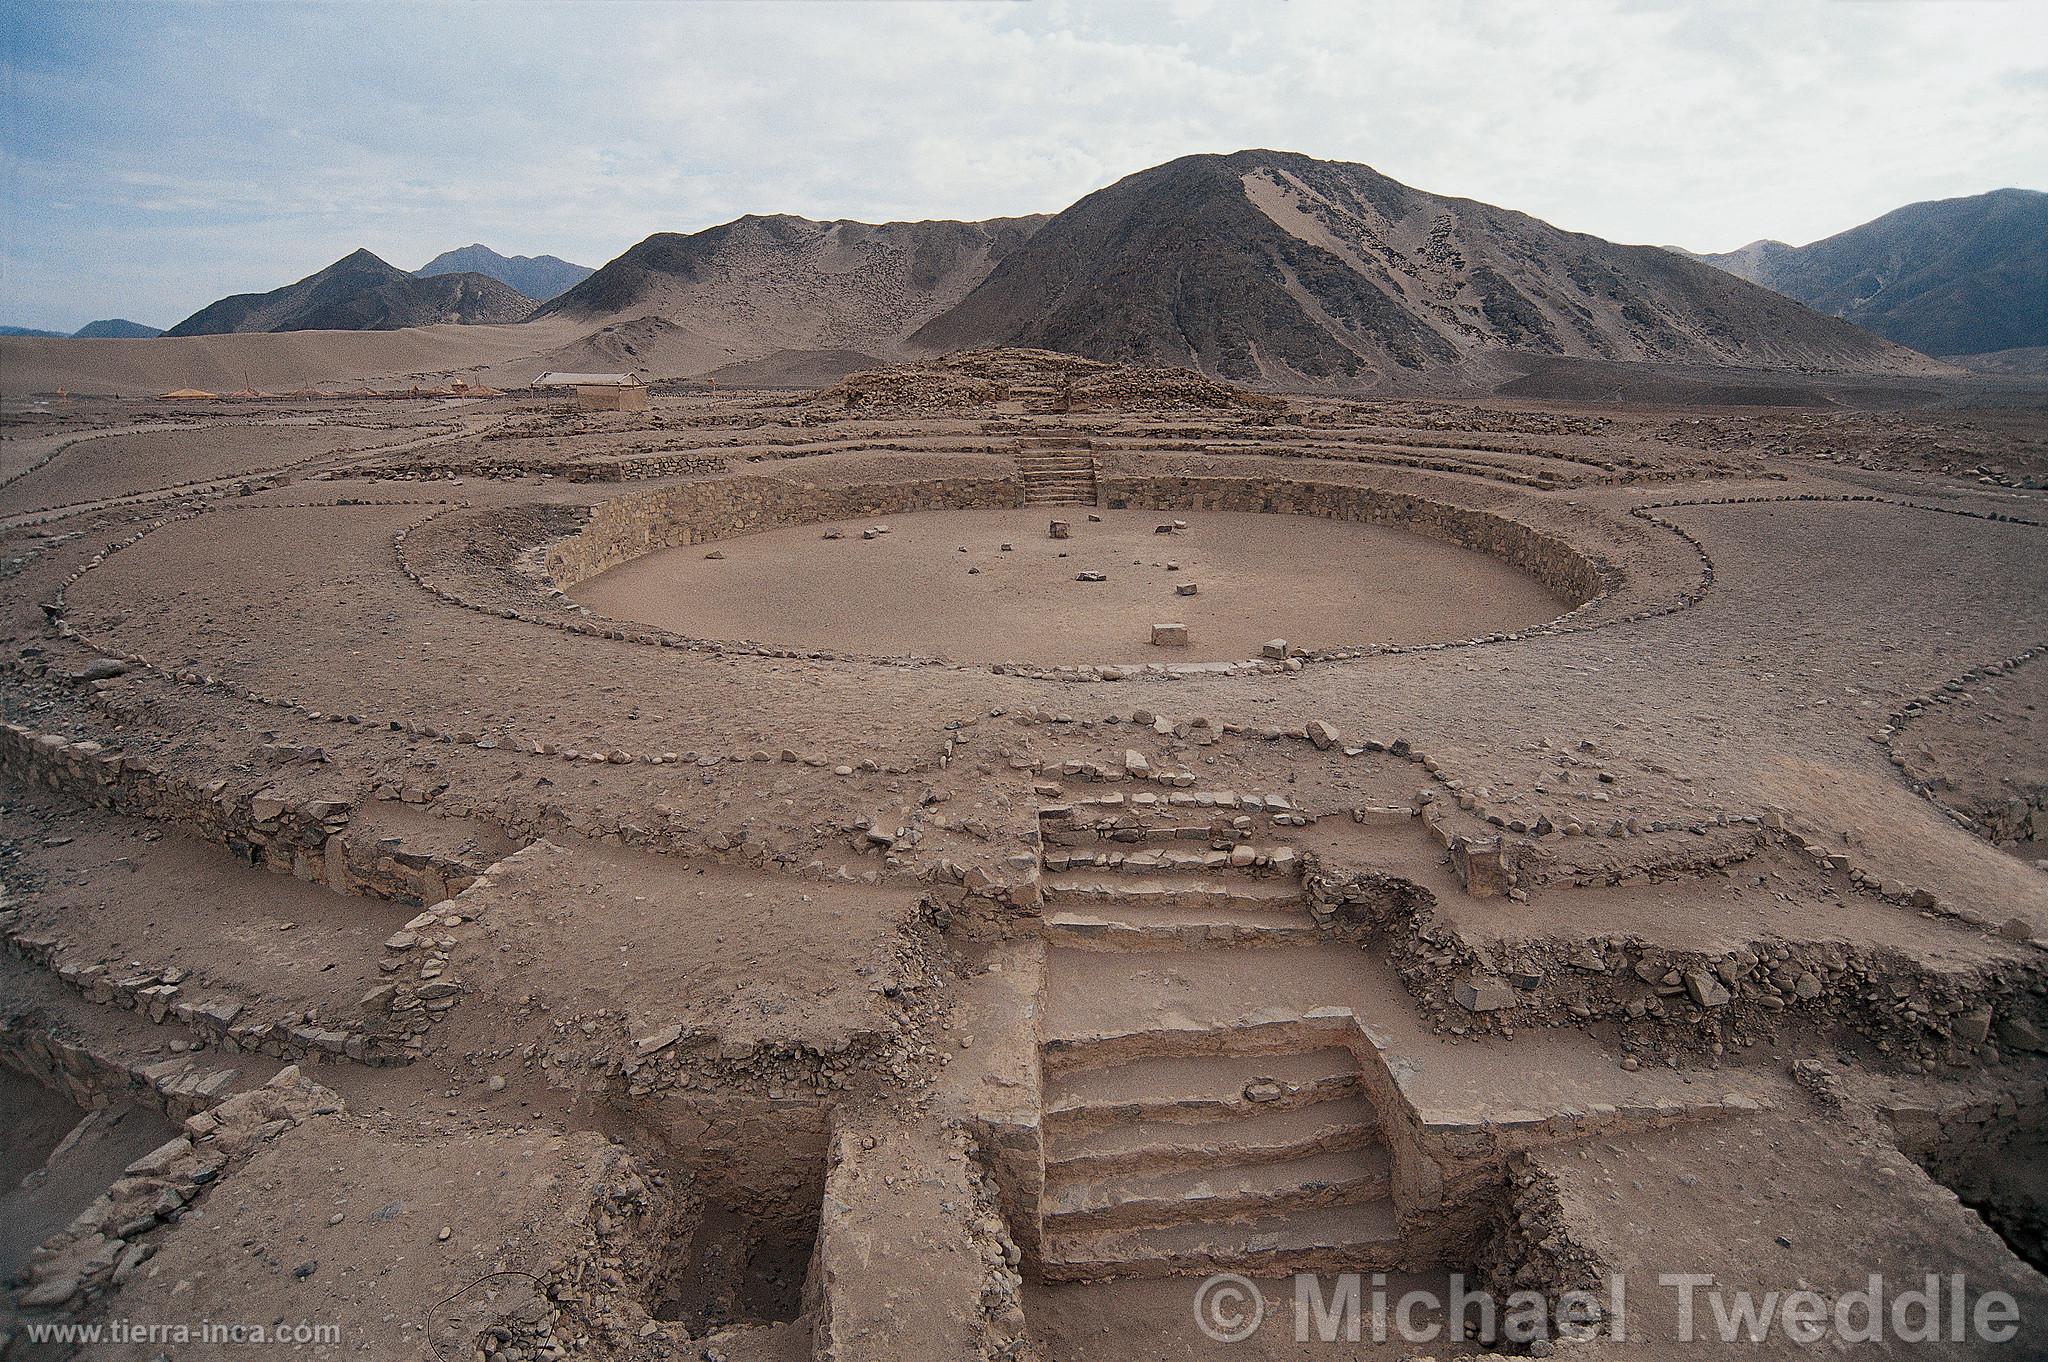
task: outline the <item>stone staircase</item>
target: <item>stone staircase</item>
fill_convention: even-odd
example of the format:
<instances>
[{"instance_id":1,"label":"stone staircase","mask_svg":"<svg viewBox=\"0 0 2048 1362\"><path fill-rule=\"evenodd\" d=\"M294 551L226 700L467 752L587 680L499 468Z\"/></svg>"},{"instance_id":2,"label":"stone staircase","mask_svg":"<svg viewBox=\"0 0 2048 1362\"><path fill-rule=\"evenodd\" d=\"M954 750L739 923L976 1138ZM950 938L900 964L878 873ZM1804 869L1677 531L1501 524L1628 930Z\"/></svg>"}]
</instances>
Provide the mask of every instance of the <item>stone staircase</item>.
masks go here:
<instances>
[{"instance_id":1,"label":"stone staircase","mask_svg":"<svg viewBox=\"0 0 2048 1362\"><path fill-rule=\"evenodd\" d=\"M1135 808L1117 795L1041 809L1043 929L1047 942L1047 1003L1041 1050L1046 1158L1040 1269L1047 1279L1078 1280L1238 1271L1371 1270L1394 1265L1399 1249L1386 1144L1345 1038L1355 1024L1344 1008L1261 1007L1260 961L1346 948L1321 944L1302 895L1297 854L1280 840L1296 814L1232 796L1184 795ZM1188 998L1181 982L1194 962L1225 983ZM1248 970L1241 990L1232 971Z\"/></svg>"},{"instance_id":2,"label":"stone staircase","mask_svg":"<svg viewBox=\"0 0 2048 1362\"><path fill-rule=\"evenodd\" d=\"M1087 440L1019 439L1013 456L1026 505L1097 505L1096 467L1092 446Z\"/></svg>"}]
</instances>

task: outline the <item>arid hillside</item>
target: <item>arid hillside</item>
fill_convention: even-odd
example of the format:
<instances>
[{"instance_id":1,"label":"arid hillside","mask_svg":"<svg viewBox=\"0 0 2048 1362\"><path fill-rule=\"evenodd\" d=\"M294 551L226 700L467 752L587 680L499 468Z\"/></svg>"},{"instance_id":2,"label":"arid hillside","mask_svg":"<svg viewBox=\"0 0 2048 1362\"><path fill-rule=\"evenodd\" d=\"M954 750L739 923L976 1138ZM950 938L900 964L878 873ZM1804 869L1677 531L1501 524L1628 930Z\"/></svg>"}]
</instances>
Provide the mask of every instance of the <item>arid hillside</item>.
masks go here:
<instances>
[{"instance_id":1,"label":"arid hillside","mask_svg":"<svg viewBox=\"0 0 2048 1362\"><path fill-rule=\"evenodd\" d=\"M662 233L649 237L543 308L539 315L618 320L654 317L685 326L722 352L705 367L763 356L779 349L845 348L880 353L896 350L910 333L957 302L1046 220L1038 216L977 223L943 221L881 224L823 222L778 215L749 216L693 234Z\"/></svg>"},{"instance_id":2,"label":"arid hillside","mask_svg":"<svg viewBox=\"0 0 2048 1362\"><path fill-rule=\"evenodd\" d=\"M1044 347L1111 361L1186 364L1228 378L1341 386L1498 363L1506 351L1595 359L1738 364L1757 367L1921 372L1937 366L1852 327L1657 248L1623 246L1557 229L1521 213L1413 190L1367 168L1268 150L1188 157L1126 178L1058 214L957 306L919 331L912 342L936 352L984 343Z\"/></svg>"}]
</instances>

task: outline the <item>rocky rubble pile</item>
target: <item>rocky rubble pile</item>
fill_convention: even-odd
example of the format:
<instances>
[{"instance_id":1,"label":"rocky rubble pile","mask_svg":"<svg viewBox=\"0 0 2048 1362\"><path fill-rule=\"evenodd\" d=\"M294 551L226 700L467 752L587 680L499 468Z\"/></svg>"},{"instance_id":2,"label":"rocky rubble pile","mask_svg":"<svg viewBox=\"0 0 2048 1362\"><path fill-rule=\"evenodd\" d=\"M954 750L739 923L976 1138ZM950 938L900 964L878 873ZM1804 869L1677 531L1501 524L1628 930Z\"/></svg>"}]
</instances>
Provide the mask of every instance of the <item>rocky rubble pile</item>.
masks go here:
<instances>
[{"instance_id":1,"label":"rocky rubble pile","mask_svg":"<svg viewBox=\"0 0 2048 1362\"><path fill-rule=\"evenodd\" d=\"M1506 1300L1516 1292L1533 1291L1555 1309L1602 1299L1609 1266L1574 1236L1555 1181L1523 1159L1509 1170L1506 1201L1501 1210L1501 1218L1481 1252L1479 1266L1495 1294ZM1560 1323L1578 1326L1593 1325L1600 1316L1576 1311L1570 1320L1551 1319L1551 1335ZM1555 1347L1546 1340L1534 1344L1528 1355L1541 1357L1553 1355ZM1583 1293L1576 1303L1568 1293Z\"/></svg>"},{"instance_id":2,"label":"rocky rubble pile","mask_svg":"<svg viewBox=\"0 0 2048 1362\"><path fill-rule=\"evenodd\" d=\"M674 1179L639 1164L622 1146L609 1147L593 1200L570 1209L578 1241L538 1276L532 1298L509 1309L477 1342L484 1356L504 1362L550 1361L569 1356L600 1358L645 1356L653 1339L677 1339L682 1326L655 1322L650 1313L676 1271L674 1247L688 1241L701 1215L701 1203Z\"/></svg>"}]
</instances>

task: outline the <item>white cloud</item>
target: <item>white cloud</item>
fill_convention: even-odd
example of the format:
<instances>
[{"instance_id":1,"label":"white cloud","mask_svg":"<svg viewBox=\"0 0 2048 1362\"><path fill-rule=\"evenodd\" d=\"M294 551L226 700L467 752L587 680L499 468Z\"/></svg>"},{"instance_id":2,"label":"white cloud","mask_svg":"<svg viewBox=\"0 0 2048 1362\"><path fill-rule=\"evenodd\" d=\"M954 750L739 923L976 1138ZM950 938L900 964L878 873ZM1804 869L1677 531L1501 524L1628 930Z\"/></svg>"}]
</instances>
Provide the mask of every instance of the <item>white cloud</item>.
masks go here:
<instances>
[{"instance_id":1,"label":"white cloud","mask_svg":"<svg viewBox=\"0 0 2048 1362\"><path fill-rule=\"evenodd\" d=\"M1185 153L1267 145L1367 163L1418 187L1492 201L1611 238L1726 249L1759 235L1811 240L1910 201L2041 182L2048 159L2048 8L2016 3L1861 4L1179 3L1104 5L1042 4L336 6L22 7L5 71L9 215L0 244L0 321L69 325L116 312L166 325L225 292L276 287L362 244L407 267L467 241L600 263L653 230L693 230L750 211L873 218L976 217L1053 210L1121 175Z\"/></svg>"}]
</instances>

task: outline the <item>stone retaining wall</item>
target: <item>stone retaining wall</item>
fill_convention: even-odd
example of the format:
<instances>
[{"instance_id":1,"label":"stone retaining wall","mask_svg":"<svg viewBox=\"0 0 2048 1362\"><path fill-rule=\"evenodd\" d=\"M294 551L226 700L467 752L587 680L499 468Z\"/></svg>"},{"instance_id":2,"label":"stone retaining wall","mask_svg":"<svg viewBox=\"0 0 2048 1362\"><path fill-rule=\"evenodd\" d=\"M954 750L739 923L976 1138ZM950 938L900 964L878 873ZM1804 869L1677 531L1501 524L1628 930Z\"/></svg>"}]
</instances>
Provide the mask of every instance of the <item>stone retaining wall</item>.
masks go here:
<instances>
[{"instance_id":1,"label":"stone retaining wall","mask_svg":"<svg viewBox=\"0 0 2048 1362\"><path fill-rule=\"evenodd\" d=\"M747 478L652 489L600 502L578 534L550 546L545 559L549 576L564 589L655 549L707 542L786 526L927 510L1020 507L1024 500L1020 483L1009 479L954 478L834 487L765 478ZM1609 590L1620 579L1617 570L1584 554L1561 538L1495 513L1371 487L1274 478L1104 476L1099 484L1105 505L1295 514L1396 527L1492 556L1530 574L1555 593L1576 603L1589 601Z\"/></svg>"},{"instance_id":2,"label":"stone retaining wall","mask_svg":"<svg viewBox=\"0 0 2048 1362\"><path fill-rule=\"evenodd\" d=\"M0 1063L61 1094L83 1111L127 1104L150 1105L175 1124L224 1100L241 1086L244 1074L237 1068L218 1065L191 1052L145 1063L138 1057L125 1057L96 1049L91 1043L60 1036L24 1018L0 1020Z\"/></svg>"},{"instance_id":3,"label":"stone retaining wall","mask_svg":"<svg viewBox=\"0 0 2048 1362\"><path fill-rule=\"evenodd\" d=\"M658 549L700 543L789 526L942 509L1022 507L1023 492L1015 480L952 478L905 482L826 486L766 478L744 478L718 482L686 484L627 494L596 505L580 532L549 547L545 568L557 586L566 589L618 565Z\"/></svg>"},{"instance_id":4,"label":"stone retaining wall","mask_svg":"<svg viewBox=\"0 0 2048 1362\"><path fill-rule=\"evenodd\" d=\"M27 1284L14 1300L24 1311L77 1313L127 1279L155 1252L161 1228L192 1213L214 1187L248 1160L262 1144L309 1119L342 1111L341 1098L289 1066L262 1087L249 1089L195 1111L183 1119L181 1133L135 1162L65 1228L44 1241L32 1255Z\"/></svg>"},{"instance_id":5,"label":"stone retaining wall","mask_svg":"<svg viewBox=\"0 0 2048 1362\"><path fill-rule=\"evenodd\" d=\"M1106 475L1098 480L1104 506L1275 513L1312 516L1398 528L1495 557L1535 577L1556 594L1574 603L1590 600L1619 580L1613 569L1596 562L1560 538L1492 512L1368 486L1273 478L1227 477L1137 477Z\"/></svg>"},{"instance_id":6,"label":"stone retaining wall","mask_svg":"<svg viewBox=\"0 0 2048 1362\"><path fill-rule=\"evenodd\" d=\"M444 856L377 843L361 844L346 835L354 810L347 801L317 798L294 802L264 787L246 795L231 789L224 779L197 786L140 757L96 742L38 733L15 724L0 724L0 776L60 792L86 805L181 827L204 839L225 845L248 863L321 885L340 893L371 896L414 906L442 901L470 884L479 868Z\"/></svg>"},{"instance_id":7,"label":"stone retaining wall","mask_svg":"<svg viewBox=\"0 0 2048 1362\"><path fill-rule=\"evenodd\" d=\"M1483 961L1461 937L1434 925L1434 898L1404 881L1355 868L1326 866L1310 855L1303 878L1314 915L1386 955L1437 1027L1456 1033L1614 1022L1630 1051L1711 1051L1767 1039L1788 1023L1860 1033L1900 1059L1962 1068L2048 1050L2048 974L2037 964L2002 962L1942 974L1890 951L1853 945L1765 940L1712 957L1622 935L1526 941L1515 948L1512 965Z\"/></svg>"},{"instance_id":8,"label":"stone retaining wall","mask_svg":"<svg viewBox=\"0 0 2048 1362\"><path fill-rule=\"evenodd\" d=\"M247 795L231 790L224 779L197 786L148 761L98 744L0 724L0 775L64 794L82 804L171 825L225 846L246 863L342 892L416 905L441 903L471 884L479 868L433 852L411 851L387 838L350 836L351 804L336 799L293 799L266 785ZM186 996L181 977L127 963L73 958L55 935L23 933L13 911L0 912L0 934L9 953L45 969L92 1002L135 1012L156 1023L181 1022L221 1049L300 1059L346 1059L375 1065L407 1062L430 1024L439 1021L452 1002L405 987L382 1001L392 1015L316 1022L305 1016L256 1017L236 998Z\"/></svg>"}]
</instances>

